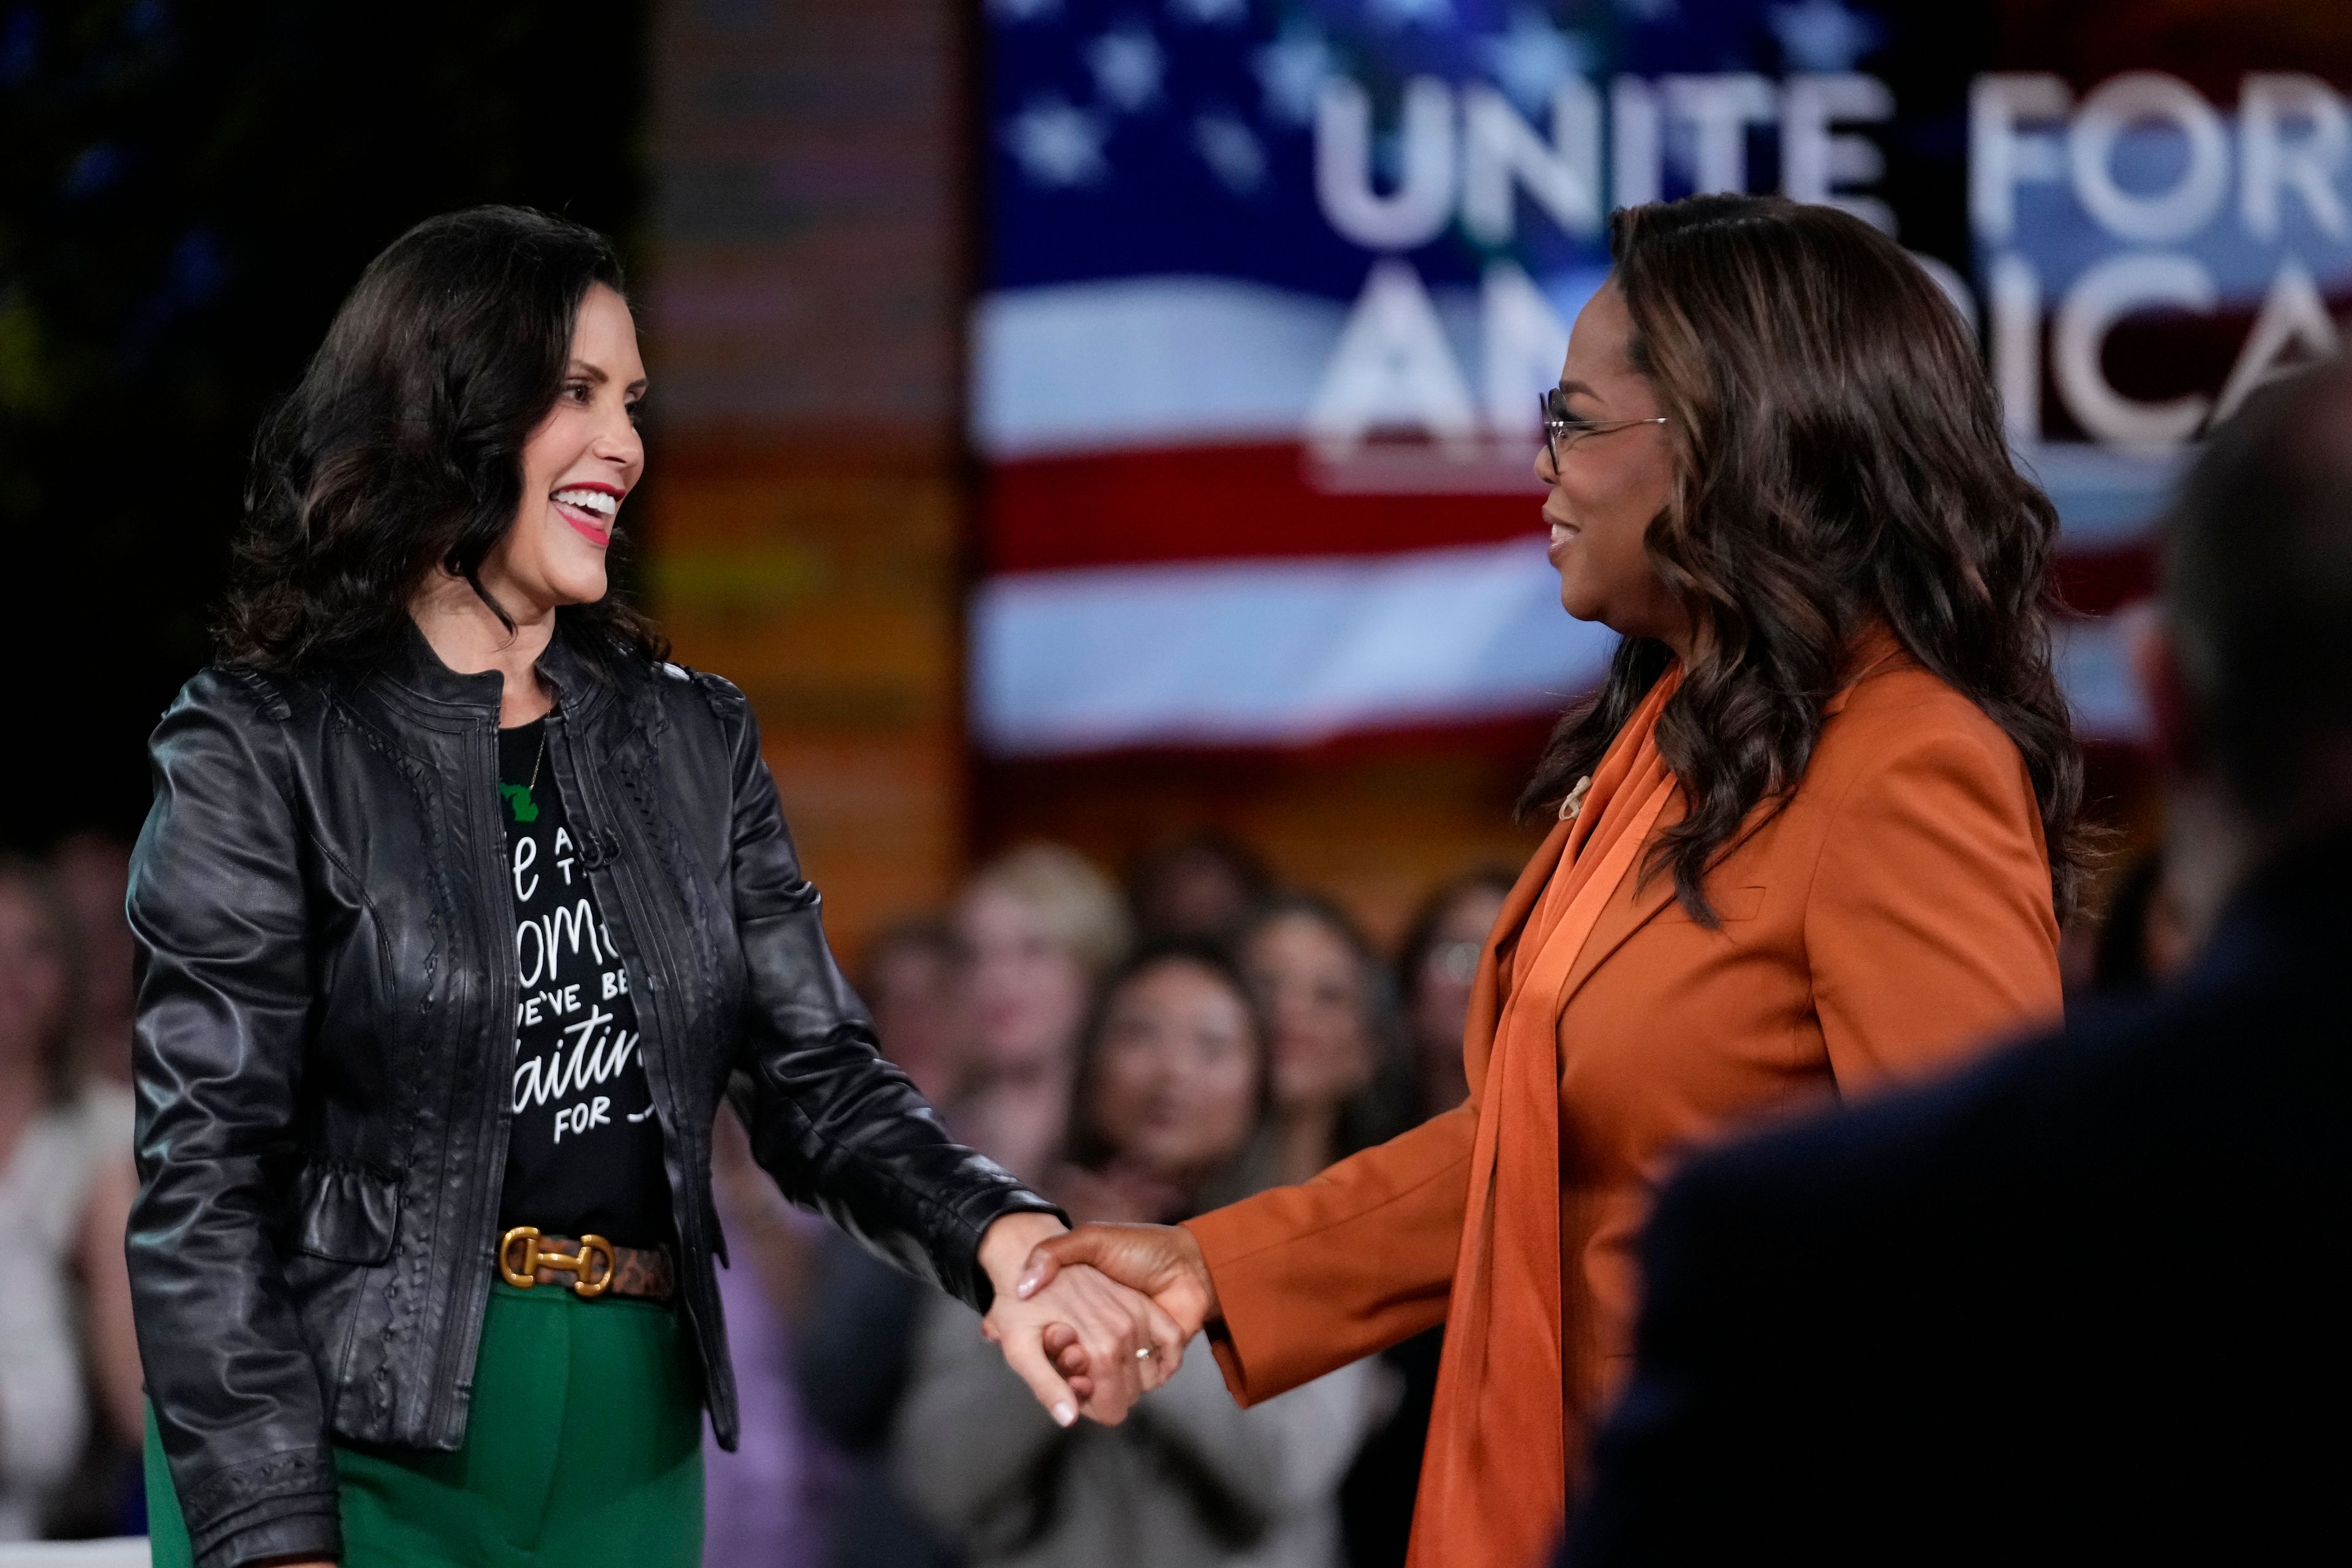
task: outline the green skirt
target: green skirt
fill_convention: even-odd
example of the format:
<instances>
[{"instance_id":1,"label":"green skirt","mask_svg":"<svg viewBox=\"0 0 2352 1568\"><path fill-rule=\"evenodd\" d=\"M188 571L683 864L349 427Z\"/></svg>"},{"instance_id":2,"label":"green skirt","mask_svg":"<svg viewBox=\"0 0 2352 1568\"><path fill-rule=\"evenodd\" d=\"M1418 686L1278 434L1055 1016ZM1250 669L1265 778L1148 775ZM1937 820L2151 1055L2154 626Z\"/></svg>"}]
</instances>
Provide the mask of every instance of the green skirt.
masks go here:
<instances>
[{"instance_id":1,"label":"green skirt","mask_svg":"<svg viewBox=\"0 0 2352 1568\"><path fill-rule=\"evenodd\" d=\"M453 1452L337 1445L344 1568L393 1568L396 1565L509 1568L612 1562L635 1568L697 1568L704 1535L701 1419L684 1325L667 1307L610 1298L584 1300L557 1285L522 1290L498 1281L488 1302L465 1444ZM145 1468L154 1568L193 1568L193 1553L151 1413Z\"/></svg>"}]
</instances>

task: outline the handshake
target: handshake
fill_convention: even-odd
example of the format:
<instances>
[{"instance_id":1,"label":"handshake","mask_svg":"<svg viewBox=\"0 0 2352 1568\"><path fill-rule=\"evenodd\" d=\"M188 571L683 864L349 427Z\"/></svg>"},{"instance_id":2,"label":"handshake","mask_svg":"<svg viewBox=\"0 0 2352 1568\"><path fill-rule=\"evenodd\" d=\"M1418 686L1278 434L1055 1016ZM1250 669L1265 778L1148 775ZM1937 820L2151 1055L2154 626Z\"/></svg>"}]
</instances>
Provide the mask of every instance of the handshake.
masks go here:
<instances>
[{"instance_id":1,"label":"handshake","mask_svg":"<svg viewBox=\"0 0 2352 1568\"><path fill-rule=\"evenodd\" d=\"M1197 1242L1181 1227L1152 1225L1087 1225L1070 1232L1052 1215L1030 1212L1003 1215L983 1234L978 1258L995 1291L982 1331L1058 1424L1068 1427L1082 1415L1108 1425L1119 1423L1140 1394L1159 1386L1176 1372L1190 1339L1220 1315L1215 1292Z\"/></svg>"}]
</instances>

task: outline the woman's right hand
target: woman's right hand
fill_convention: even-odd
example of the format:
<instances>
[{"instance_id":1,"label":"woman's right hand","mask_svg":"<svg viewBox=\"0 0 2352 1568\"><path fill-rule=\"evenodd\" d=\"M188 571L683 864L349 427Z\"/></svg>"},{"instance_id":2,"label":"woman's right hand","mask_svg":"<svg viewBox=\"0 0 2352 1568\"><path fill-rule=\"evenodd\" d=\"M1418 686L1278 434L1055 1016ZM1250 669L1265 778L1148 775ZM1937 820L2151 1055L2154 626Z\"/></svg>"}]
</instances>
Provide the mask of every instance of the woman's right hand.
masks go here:
<instances>
[{"instance_id":1,"label":"woman's right hand","mask_svg":"<svg viewBox=\"0 0 2352 1568\"><path fill-rule=\"evenodd\" d=\"M1064 1266L1088 1265L1116 1281L1150 1297L1190 1338L1221 1315L1214 1286L1196 1238L1182 1226L1126 1224L1090 1224L1047 1238L1032 1249L1015 1290L1024 1301L1046 1287Z\"/></svg>"}]
</instances>

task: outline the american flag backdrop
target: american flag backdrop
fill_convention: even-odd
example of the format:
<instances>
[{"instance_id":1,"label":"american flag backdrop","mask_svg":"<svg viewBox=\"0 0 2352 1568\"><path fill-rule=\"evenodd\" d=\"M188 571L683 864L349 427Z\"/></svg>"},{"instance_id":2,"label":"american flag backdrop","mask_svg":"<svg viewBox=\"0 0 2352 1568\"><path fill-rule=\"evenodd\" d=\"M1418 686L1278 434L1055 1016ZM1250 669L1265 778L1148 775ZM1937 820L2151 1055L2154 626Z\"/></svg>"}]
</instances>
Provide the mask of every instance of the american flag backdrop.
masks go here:
<instances>
[{"instance_id":1,"label":"american flag backdrop","mask_svg":"<svg viewBox=\"0 0 2352 1568\"><path fill-rule=\"evenodd\" d=\"M1612 635L1563 616L1539 530L1534 395L1556 380L1572 317L1605 273L1604 215L1615 205L1705 189L1775 190L1845 205L1897 234L1980 327L2021 454L2061 506L2069 601L2062 668L2086 734L2129 740L2141 724L2106 613L2150 585L2148 522L2191 440L2265 372L2334 344L2326 300L2352 284L2352 234L2342 198L2352 137L2332 89L2285 70L2216 100L2218 87L2143 70L2084 84L1991 58L1990 8L1754 0L987 0L982 121L986 200L982 286L971 317L971 437L984 462L983 570L971 607L971 720L982 752L1010 759L1139 747L1302 744L1359 731L1554 710L1602 668Z\"/></svg>"}]
</instances>

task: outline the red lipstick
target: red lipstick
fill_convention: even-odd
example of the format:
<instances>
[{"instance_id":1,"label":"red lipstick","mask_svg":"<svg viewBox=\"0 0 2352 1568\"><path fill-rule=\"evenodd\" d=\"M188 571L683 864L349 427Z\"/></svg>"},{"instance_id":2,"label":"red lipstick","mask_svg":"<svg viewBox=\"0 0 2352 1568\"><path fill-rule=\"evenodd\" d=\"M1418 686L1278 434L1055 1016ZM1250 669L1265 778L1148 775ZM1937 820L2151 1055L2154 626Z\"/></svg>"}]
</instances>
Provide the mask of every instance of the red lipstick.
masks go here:
<instances>
[{"instance_id":1,"label":"red lipstick","mask_svg":"<svg viewBox=\"0 0 2352 1568\"><path fill-rule=\"evenodd\" d=\"M563 521L583 537L600 549L608 547L611 537L609 520L605 514L567 504L551 495L551 501ZM562 486L556 493L584 491L612 497L616 507L626 493L617 487L599 482L584 481Z\"/></svg>"}]
</instances>

